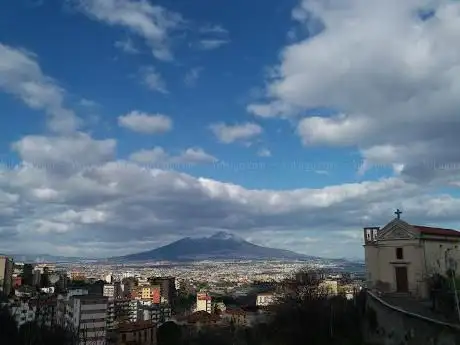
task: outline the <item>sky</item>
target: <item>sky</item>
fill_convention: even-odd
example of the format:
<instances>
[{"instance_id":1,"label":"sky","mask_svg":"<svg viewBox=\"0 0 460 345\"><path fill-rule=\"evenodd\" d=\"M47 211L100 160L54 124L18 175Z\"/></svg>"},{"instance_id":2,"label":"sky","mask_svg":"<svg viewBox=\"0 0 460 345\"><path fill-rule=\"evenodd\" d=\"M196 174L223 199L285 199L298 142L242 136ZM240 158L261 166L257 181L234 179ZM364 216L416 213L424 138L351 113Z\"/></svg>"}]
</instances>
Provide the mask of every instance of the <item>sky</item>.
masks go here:
<instances>
[{"instance_id":1,"label":"sky","mask_svg":"<svg viewBox=\"0 0 460 345\"><path fill-rule=\"evenodd\" d=\"M382 226L393 219L396 208L403 210L402 219L412 224L460 228L460 149L460 2L451 0L192 0L19 0L0 3L0 251L9 253L105 257L152 249L186 236L206 236L217 231L228 231L257 244L325 257L363 257L363 226Z\"/></svg>"}]
</instances>

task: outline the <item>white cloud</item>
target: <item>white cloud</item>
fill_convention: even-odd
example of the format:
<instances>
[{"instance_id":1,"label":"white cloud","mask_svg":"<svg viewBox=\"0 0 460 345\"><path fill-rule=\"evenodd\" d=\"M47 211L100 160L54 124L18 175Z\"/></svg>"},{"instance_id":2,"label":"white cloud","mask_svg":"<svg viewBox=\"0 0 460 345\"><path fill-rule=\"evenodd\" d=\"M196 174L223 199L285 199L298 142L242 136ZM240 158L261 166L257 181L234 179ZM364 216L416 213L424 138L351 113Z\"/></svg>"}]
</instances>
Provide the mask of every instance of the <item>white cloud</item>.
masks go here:
<instances>
[{"instance_id":1,"label":"white cloud","mask_svg":"<svg viewBox=\"0 0 460 345\"><path fill-rule=\"evenodd\" d=\"M147 163L154 164L162 164L168 160L169 156L162 147L156 147L154 148L149 150L145 150L145 149L135 152L130 155L130 160L140 163L147 164Z\"/></svg>"},{"instance_id":2,"label":"white cloud","mask_svg":"<svg viewBox=\"0 0 460 345\"><path fill-rule=\"evenodd\" d=\"M127 38L123 40L116 41L114 44L115 47L129 54L138 54L139 52L139 50L135 47L133 42L131 38L127 37L129 38Z\"/></svg>"},{"instance_id":3,"label":"white cloud","mask_svg":"<svg viewBox=\"0 0 460 345\"><path fill-rule=\"evenodd\" d=\"M170 117L162 114L150 114L134 110L127 114L122 116L118 116L118 124L122 127L129 129L136 132L150 134L163 133L171 130L173 126L173 123Z\"/></svg>"},{"instance_id":4,"label":"white cloud","mask_svg":"<svg viewBox=\"0 0 460 345\"><path fill-rule=\"evenodd\" d=\"M197 147L192 147L194 148L188 148L177 157L177 160L181 162L192 163L205 163L216 162L217 158L207 153L202 149Z\"/></svg>"},{"instance_id":5,"label":"white cloud","mask_svg":"<svg viewBox=\"0 0 460 345\"><path fill-rule=\"evenodd\" d=\"M216 49L220 47L229 43L230 41L226 39L201 39L199 43L199 48L205 50L211 50Z\"/></svg>"},{"instance_id":6,"label":"white cloud","mask_svg":"<svg viewBox=\"0 0 460 345\"><path fill-rule=\"evenodd\" d=\"M9 46L0 43L0 89L19 98L28 106L33 109L44 110L48 116L47 122L49 129L59 133L66 132L68 133L74 131L79 125L80 121L73 111L65 108L64 104L65 91L51 78L43 73L37 61L37 56L30 52Z\"/></svg>"},{"instance_id":7,"label":"white cloud","mask_svg":"<svg viewBox=\"0 0 460 345\"><path fill-rule=\"evenodd\" d=\"M143 38L148 46L152 49L152 53L158 60L171 60L173 57L170 47L170 36L173 31L179 28L183 22L182 15L168 10L163 7L151 4L147 1L143 0L73 0L78 4L77 8L91 18L113 26L120 26Z\"/></svg>"},{"instance_id":8,"label":"white cloud","mask_svg":"<svg viewBox=\"0 0 460 345\"><path fill-rule=\"evenodd\" d=\"M202 27L201 27L199 31L202 33L209 34L209 33L214 34L218 34L227 35L229 31L220 25L206 25Z\"/></svg>"},{"instance_id":9,"label":"white cloud","mask_svg":"<svg viewBox=\"0 0 460 345\"><path fill-rule=\"evenodd\" d=\"M98 107L99 105L98 103L92 100L84 98L82 98L79 103L82 107L93 108Z\"/></svg>"},{"instance_id":10,"label":"white cloud","mask_svg":"<svg viewBox=\"0 0 460 345\"><path fill-rule=\"evenodd\" d=\"M30 166L34 167L43 168L49 172L64 169L68 174L70 169L73 171L78 171L85 167L109 161L115 158L116 141L112 139L102 140L95 140L85 133L77 133L69 137L64 137L60 136L54 137L50 137L33 135L24 137L20 140L12 144L12 149L18 153L22 160ZM39 192L39 196L52 194L51 190L43 190ZM77 165L82 163L82 167Z\"/></svg>"},{"instance_id":11,"label":"white cloud","mask_svg":"<svg viewBox=\"0 0 460 345\"><path fill-rule=\"evenodd\" d=\"M191 87L195 86L198 79L203 69L200 67L196 67L191 69L185 74L184 81L185 85L189 87Z\"/></svg>"},{"instance_id":12,"label":"white cloud","mask_svg":"<svg viewBox=\"0 0 460 345\"><path fill-rule=\"evenodd\" d=\"M159 72L157 72L155 68L151 66L147 67L145 67L140 70L142 80L145 85L152 90L155 91L165 94L169 93L168 92L165 81L164 81Z\"/></svg>"},{"instance_id":13,"label":"white cloud","mask_svg":"<svg viewBox=\"0 0 460 345\"><path fill-rule=\"evenodd\" d=\"M155 147L150 150L142 150L135 152L130 155L130 160L134 161L141 164L146 164L153 167L154 166L158 168L176 168L185 167L192 164L207 163L217 162L217 158L205 152L203 149L196 147L189 148L177 155L170 155L162 147Z\"/></svg>"},{"instance_id":14,"label":"white cloud","mask_svg":"<svg viewBox=\"0 0 460 345\"><path fill-rule=\"evenodd\" d=\"M460 144L457 133L460 128L457 112L460 106L460 74L454 71L460 71L460 47L456 42L456 34L460 28L460 3L441 0L432 2L423 0L389 1L372 0L366 1L354 0L336 1L304 0L294 12L295 19L307 27L320 21L325 29L314 36L289 45L282 50L279 65L274 67L275 75L269 78L266 92L267 102L248 105L248 111L264 117L294 117L316 108L336 109L344 115L309 115L301 120L297 130L305 145L351 146L362 149L364 157L370 160L368 164L388 164L394 166L405 178L430 179L448 178L454 174L435 167L447 164L457 164L460 160L459 151L452 149ZM388 151L384 156L371 155L375 148L394 147L398 154L391 156ZM423 20L416 15L421 8L431 8L436 12L431 19Z\"/></svg>"},{"instance_id":15,"label":"white cloud","mask_svg":"<svg viewBox=\"0 0 460 345\"><path fill-rule=\"evenodd\" d=\"M458 220L459 199L441 194L434 196L431 189L394 178L331 186L313 189L277 190L257 190L205 178L197 178L175 171L150 168L146 165L111 159L115 144L110 140L95 140L82 134L71 138L23 138L16 148L24 162L15 169L0 169L0 229L0 251L37 252L38 245L42 251L55 254L65 254L64 249L71 244L78 255L108 256L152 248L183 236L207 233L211 229L227 229L263 245L265 237L284 239L271 245L298 250L315 256L325 249L324 245L309 245L330 240L335 231L350 230L346 237L360 239L363 226L384 223L392 219L394 207L402 207L406 220L421 223L432 223L440 225ZM157 156L178 161L204 162L208 154L196 147L174 156L166 154L164 150L157 149ZM354 255L360 247L360 241L352 240L335 249L334 256ZM57 162L73 162L74 168L55 174L51 164L33 164L29 162ZM224 163L219 169L228 167ZM55 232L60 236L49 236Z\"/></svg>"},{"instance_id":16,"label":"white cloud","mask_svg":"<svg viewBox=\"0 0 460 345\"><path fill-rule=\"evenodd\" d=\"M248 123L231 125L227 125L223 123L217 123L209 126L211 130L220 142L225 143L232 143L238 141L243 141L254 138L262 133L263 129L258 125L254 123Z\"/></svg>"},{"instance_id":17,"label":"white cloud","mask_svg":"<svg viewBox=\"0 0 460 345\"><path fill-rule=\"evenodd\" d=\"M263 149L260 149L257 153L258 156L263 157L270 157L271 155L271 151L265 148L261 148Z\"/></svg>"}]
</instances>

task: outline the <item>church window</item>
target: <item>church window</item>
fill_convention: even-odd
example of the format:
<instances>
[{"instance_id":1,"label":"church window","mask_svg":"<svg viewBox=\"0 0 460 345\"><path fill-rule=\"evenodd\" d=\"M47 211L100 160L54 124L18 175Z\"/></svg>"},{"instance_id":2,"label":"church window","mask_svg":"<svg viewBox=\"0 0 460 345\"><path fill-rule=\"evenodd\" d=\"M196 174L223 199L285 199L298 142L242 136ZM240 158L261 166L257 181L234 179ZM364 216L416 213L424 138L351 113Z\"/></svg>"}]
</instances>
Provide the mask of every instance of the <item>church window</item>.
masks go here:
<instances>
[{"instance_id":1,"label":"church window","mask_svg":"<svg viewBox=\"0 0 460 345\"><path fill-rule=\"evenodd\" d=\"M396 248L396 257L398 260L402 260L403 258L403 248Z\"/></svg>"}]
</instances>

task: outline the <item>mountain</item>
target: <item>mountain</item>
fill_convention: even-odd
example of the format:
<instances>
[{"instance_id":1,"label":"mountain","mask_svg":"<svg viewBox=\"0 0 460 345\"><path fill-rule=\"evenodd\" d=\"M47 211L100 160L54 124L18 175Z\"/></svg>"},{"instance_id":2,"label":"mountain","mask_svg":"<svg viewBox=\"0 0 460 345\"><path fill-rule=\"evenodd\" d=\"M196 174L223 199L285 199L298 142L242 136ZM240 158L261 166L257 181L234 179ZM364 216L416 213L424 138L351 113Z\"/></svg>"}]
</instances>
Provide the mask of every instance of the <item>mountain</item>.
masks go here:
<instances>
[{"instance_id":1,"label":"mountain","mask_svg":"<svg viewBox=\"0 0 460 345\"><path fill-rule=\"evenodd\" d=\"M287 259L294 260L311 259L311 257L286 250L270 248L257 245L250 243L239 237L226 232L218 232L209 237L199 238L193 238L187 237L164 246L152 250L124 256L112 258L108 260L129 262L138 261L176 261L205 260L212 259L217 260L246 259L250 260L267 259Z\"/></svg>"}]
</instances>

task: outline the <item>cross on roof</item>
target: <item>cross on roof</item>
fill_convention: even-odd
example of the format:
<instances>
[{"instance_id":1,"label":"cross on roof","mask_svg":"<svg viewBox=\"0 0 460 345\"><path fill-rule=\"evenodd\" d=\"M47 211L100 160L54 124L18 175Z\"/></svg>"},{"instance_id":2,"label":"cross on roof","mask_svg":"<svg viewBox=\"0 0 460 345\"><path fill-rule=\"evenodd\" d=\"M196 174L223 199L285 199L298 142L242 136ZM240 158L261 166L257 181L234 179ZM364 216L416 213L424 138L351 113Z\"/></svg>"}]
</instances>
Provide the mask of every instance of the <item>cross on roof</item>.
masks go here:
<instances>
[{"instance_id":1,"label":"cross on roof","mask_svg":"<svg viewBox=\"0 0 460 345\"><path fill-rule=\"evenodd\" d=\"M395 213L397 217L397 219L400 219L400 215L402 214L402 210L401 212L398 208Z\"/></svg>"}]
</instances>

